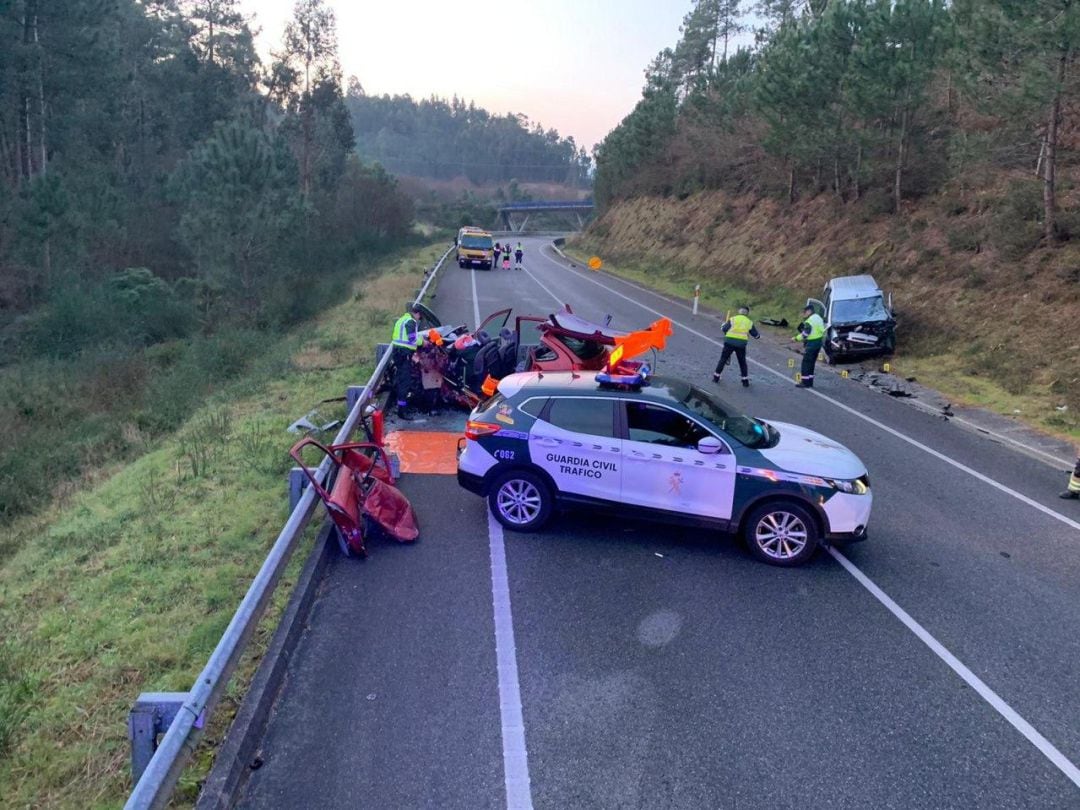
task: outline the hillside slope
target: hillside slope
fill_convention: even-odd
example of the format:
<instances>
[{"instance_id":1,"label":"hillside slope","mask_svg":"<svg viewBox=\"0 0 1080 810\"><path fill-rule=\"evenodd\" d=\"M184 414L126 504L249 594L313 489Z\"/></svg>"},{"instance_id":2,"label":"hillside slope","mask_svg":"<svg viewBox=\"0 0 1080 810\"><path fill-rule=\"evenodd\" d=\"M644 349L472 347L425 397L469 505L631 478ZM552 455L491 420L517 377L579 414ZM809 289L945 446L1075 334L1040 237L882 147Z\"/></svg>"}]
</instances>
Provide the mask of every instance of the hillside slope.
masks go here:
<instances>
[{"instance_id":1,"label":"hillside slope","mask_svg":"<svg viewBox=\"0 0 1080 810\"><path fill-rule=\"evenodd\" d=\"M746 291L749 302L787 308L785 312L756 311L757 316L782 315L792 321L805 297L818 295L829 276L870 272L894 297L900 320L897 366L918 374L921 381L964 399L1014 413L1057 431L1080 436L1080 244L1068 241L1053 248L1030 250L1039 233L1027 234L1029 221L1004 219L999 206L928 199L899 216L875 215L866 207L845 206L826 194L793 206L751 195L737 197L715 190L681 198L645 196L614 203L577 242L612 262L637 264L653 279L688 285L701 282L705 294L719 286ZM1012 230L1014 250L1000 247L1002 231Z\"/></svg>"}]
</instances>

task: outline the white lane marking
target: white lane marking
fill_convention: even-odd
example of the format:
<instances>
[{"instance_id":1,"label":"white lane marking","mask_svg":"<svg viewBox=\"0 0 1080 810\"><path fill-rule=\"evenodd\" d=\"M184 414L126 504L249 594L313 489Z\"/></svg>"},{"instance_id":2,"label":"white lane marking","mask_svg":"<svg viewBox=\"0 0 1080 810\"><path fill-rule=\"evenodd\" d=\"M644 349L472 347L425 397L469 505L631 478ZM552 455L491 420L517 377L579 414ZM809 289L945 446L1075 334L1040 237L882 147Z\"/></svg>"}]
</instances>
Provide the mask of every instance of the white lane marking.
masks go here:
<instances>
[{"instance_id":1,"label":"white lane marking","mask_svg":"<svg viewBox=\"0 0 1080 810\"><path fill-rule=\"evenodd\" d=\"M966 425L972 430L988 435L997 440L1010 444L1027 453L1039 456L1038 460L1060 470L1067 470L1073 467L1074 461L1057 456L1008 436L985 428L959 416L952 416L951 420ZM634 289L657 298L670 305L679 307L691 313L693 308L677 299L673 299L630 280L619 278L620 282ZM543 257L560 269L564 269L581 276L572 269L560 265L548 256ZM567 262L575 263L553 244L551 248ZM936 413L938 412L927 407L925 412ZM752 358L748 358L753 363L757 363ZM776 373L773 369L767 369Z\"/></svg>"},{"instance_id":2,"label":"white lane marking","mask_svg":"<svg viewBox=\"0 0 1080 810\"><path fill-rule=\"evenodd\" d=\"M476 271L470 267L470 274L472 294L472 299L474 318L475 328L479 330L480 322L480 317L478 303L478 299L476 283Z\"/></svg>"},{"instance_id":3,"label":"white lane marking","mask_svg":"<svg viewBox=\"0 0 1080 810\"><path fill-rule=\"evenodd\" d=\"M826 550L866 589L958 675L980 696L1027 739L1071 781L1080 788L1080 770L1041 734L966 666L841 553L831 546Z\"/></svg>"},{"instance_id":4,"label":"white lane marking","mask_svg":"<svg viewBox=\"0 0 1080 810\"><path fill-rule=\"evenodd\" d=\"M933 456L1058 521L1080 532L1080 522L1073 520L946 455L832 398L813 389L803 391L815 396ZM684 330L720 347L723 343L673 318L595 280L567 268L563 268L549 258L555 265L651 313L661 317L669 317L672 323ZM747 358L750 363L786 381L791 381L788 376L752 358Z\"/></svg>"},{"instance_id":5,"label":"white lane marking","mask_svg":"<svg viewBox=\"0 0 1080 810\"><path fill-rule=\"evenodd\" d=\"M508 810L532 810L531 788L530 784L513 626L503 532L502 527L487 509L492 587L492 598L496 648L497 678L499 694L502 745L506 798ZM479 328L480 320L476 282L476 271L471 271L472 300L475 323Z\"/></svg>"},{"instance_id":6,"label":"white lane marking","mask_svg":"<svg viewBox=\"0 0 1080 810\"><path fill-rule=\"evenodd\" d=\"M494 617L504 772L507 807L511 810L532 810L532 800L515 645L503 532L502 527L488 510L489 543L491 566L493 610Z\"/></svg>"},{"instance_id":7,"label":"white lane marking","mask_svg":"<svg viewBox=\"0 0 1080 810\"><path fill-rule=\"evenodd\" d=\"M560 299L544 284L533 274L526 267L522 267L523 271L537 284L554 299L555 299L557 303L564 304L565 302Z\"/></svg>"},{"instance_id":8,"label":"white lane marking","mask_svg":"<svg viewBox=\"0 0 1080 810\"><path fill-rule=\"evenodd\" d=\"M1080 770L1054 746L928 632L859 569L834 548L827 547L828 552L865 588L969 685L1006 720L1023 735L1073 783L1080 787ZM1080 525L1050 510L967 467L884 425L866 417L838 401L810 390L820 397L953 465L1080 530ZM582 277L598 286L659 316L664 314L587 277ZM721 343L672 319L680 327L716 345ZM760 367L785 379L788 377L756 361L751 361Z\"/></svg>"}]
</instances>

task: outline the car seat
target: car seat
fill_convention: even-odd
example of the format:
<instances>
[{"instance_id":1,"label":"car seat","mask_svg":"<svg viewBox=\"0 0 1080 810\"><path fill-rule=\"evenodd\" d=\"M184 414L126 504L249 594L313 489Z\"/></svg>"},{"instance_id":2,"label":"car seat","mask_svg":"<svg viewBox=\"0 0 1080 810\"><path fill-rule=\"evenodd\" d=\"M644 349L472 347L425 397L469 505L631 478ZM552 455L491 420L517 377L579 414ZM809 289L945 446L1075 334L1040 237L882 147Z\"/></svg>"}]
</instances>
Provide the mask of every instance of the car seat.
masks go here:
<instances>
[{"instance_id":1,"label":"car seat","mask_svg":"<svg viewBox=\"0 0 1080 810\"><path fill-rule=\"evenodd\" d=\"M518 345L516 333L505 326L500 332L499 351L499 362L500 378L515 371L517 363L517 345Z\"/></svg>"}]
</instances>

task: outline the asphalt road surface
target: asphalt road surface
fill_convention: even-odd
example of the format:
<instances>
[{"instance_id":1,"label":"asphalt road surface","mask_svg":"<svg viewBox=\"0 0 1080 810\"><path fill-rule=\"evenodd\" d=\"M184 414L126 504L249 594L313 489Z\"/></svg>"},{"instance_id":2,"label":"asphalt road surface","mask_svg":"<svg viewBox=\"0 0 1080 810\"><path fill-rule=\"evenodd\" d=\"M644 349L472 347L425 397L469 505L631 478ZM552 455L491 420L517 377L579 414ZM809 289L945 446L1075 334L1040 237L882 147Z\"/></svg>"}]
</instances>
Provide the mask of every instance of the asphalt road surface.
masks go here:
<instances>
[{"instance_id":1,"label":"asphalt road surface","mask_svg":"<svg viewBox=\"0 0 1080 810\"><path fill-rule=\"evenodd\" d=\"M1066 481L1061 468L1004 446L831 373L820 374L813 393L793 388L785 331L750 344L752 387L744 391L730 368L718 393L753 415L805 425L847 445L867 463L875 498L867 542L822 552L807 566L789 571L754 562L736 539L704 532L566 513L538 535L501 534L481 499L459 489L451 476L406 476L402 486L417 509L423 535L415 547L376 543L367 561L339 559L332 564L290 671L242 804L250 808L499 808L1079 808L1080 789L1080 504L1055 499ZM676 321L660 370L707 384L719 351L719 320L601 273L571 267L543 239L525 239L525 270L482 272L447 266L434 306L444 321L469 323L509 304L520 314L547 314L568 301L579 315L626 328L643 327L662 314Z\"/></svg>"}]
</instances>

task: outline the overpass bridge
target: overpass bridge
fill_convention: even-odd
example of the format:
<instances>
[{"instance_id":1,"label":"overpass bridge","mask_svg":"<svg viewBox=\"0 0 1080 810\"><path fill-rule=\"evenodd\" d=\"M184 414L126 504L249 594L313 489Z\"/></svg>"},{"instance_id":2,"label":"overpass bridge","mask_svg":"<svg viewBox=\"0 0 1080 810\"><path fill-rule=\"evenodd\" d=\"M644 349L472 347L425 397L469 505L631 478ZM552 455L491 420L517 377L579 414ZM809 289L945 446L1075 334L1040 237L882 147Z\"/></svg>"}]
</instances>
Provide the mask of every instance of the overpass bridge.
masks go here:
<instances>
[{"instance_id":1,"label":"overpass bridge","mask_svg":"<svg viewBox=\"0 0 1080 810\"><path fill-rule=\"evenodd\" d=\"M584 228L586 218L592 213L595 207L592 199L575 201L536 201L509 203L498 207L498 214L505 229L514 232L522 232L526 226L531 215L535 213L557 213L571 215L579 230Z\"/></svg>"}]
</instances>

